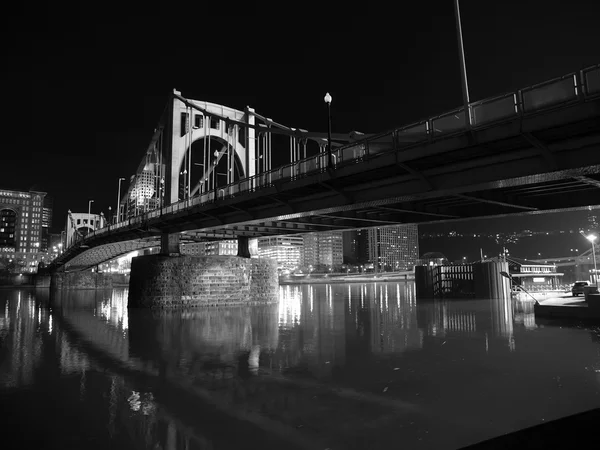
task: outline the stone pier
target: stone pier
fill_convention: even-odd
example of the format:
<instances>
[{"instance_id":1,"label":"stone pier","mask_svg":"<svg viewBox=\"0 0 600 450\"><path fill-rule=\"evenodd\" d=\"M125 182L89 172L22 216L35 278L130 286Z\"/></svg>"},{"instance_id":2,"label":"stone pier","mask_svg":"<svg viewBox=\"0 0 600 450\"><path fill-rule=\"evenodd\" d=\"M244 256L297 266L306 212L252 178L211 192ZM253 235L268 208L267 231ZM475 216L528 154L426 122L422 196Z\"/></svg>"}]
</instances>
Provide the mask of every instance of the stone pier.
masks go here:
<instances>
[{"instance_id":1,"label":"stone pier","mask_svg":"<svg viewBox=\"0 0 600 450\"><path fill-rule=\"evenodd\" d=\"M56 272L51 275L50 283L49 287L53 289L109 289L113 287L112 278L111 274L100 273L88 271L83 271L79 272ZM40 285L36 285L36 287L44 287L43 283L47 281L46 277L40 279Z\"/></svg>"},{"instance_id":2,"label":"stone pier","mask_svg":"<svg viewBox=\"0 0 600 450\"><path fill-rule=\"evenodd\" d=\"M132 259L129 289L129 307L156 308L183 308L207 306L272 303L277 302L279 290L276 261L269 259L257 259L235 256L203 256L154 254L136 257Z\"/></svg>"}]
</instances>

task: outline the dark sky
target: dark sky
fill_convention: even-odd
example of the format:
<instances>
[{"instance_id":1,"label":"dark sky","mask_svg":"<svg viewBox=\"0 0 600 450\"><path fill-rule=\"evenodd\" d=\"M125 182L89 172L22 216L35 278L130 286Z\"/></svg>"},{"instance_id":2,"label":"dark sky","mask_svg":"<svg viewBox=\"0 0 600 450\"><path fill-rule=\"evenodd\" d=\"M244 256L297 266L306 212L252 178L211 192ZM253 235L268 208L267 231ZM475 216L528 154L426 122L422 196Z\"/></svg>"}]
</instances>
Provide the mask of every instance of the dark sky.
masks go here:
<instances>
[{"instance_id":1,"label":"dark sky","mask_svg":"<svg viewBox=\"0 0 600 450\"><path fill-rule=\"evenodd\" d=\"M116 205L118 178L134 174L173 87L185 96L242 109L247 105L285 125L317 131L327 131L326 112L323 96L328 90L332 95L332 124L334 132L379 132L458 107L462 103L453 2L433 0L406 7L407 2L347 9L310 11L301 3L280 4L276 9L261 9L255 1L242 9L236 3L214 2L220 10L211 10L208 2L183 3L167 2L159 9L152 3L140 3L138 9L93 2L85 9L53 2L47 9L22 2L22 10L3 11L2 123L4 132L0 168L0 188L45 190L55 198L54 230L63 228L67 209L84 212L92 198L94 213ZM461 1L466 58L471 101L523 87L600 62L598 15L600 7L592 0L553 1Z\"/></svg>"}]
</instances>

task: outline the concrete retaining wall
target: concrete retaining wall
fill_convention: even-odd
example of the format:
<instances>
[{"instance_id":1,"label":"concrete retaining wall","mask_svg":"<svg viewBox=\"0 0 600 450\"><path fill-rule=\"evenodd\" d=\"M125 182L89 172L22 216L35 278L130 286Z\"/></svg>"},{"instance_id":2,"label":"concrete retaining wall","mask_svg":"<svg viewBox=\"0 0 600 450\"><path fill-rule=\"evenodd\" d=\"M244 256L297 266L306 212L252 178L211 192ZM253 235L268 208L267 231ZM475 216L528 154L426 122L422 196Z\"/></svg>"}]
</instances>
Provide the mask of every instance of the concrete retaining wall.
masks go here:
<instances>
[{"instance_id":1,"label":"concrete retaining wall","mask_svg":"<svg viewBox=\"0 0 600 450\"><path fill-rule=\"evenodd\" d=\"M271 303L278 301L278 287L277 264L275 260L265 259L254 259L231 256L211 256L205 257L185 255L177 256L158 255L139 256L132 259L129 290L129 307L158 308L179 308L241 304Z\"/></svg>"}]
</instances>

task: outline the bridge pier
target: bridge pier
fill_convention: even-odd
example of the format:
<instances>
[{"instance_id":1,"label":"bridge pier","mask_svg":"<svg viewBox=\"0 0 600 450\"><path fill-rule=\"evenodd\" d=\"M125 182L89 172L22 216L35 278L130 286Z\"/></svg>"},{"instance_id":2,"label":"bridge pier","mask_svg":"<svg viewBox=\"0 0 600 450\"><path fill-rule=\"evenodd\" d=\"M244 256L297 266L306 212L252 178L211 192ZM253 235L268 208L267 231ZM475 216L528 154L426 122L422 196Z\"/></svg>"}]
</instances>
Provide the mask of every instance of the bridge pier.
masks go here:
<instances>
[{"instance_id":1,"label":"bridge pier","mask_svg":"<svg viewBox=\"0 0 600 450\"><path fill-rule=\"evenodd\" d=\"M279 288L276 260L248 258L236 256L195 256L187 255L171 256L163 254L137 256L132 259L129 289L129 307L156 308L186 308L204 306L235 305L274 303L278 301Z\"/></svg>"},{"instance_id":2,"label":"bridge pier","mask_svg":"<svg viewBox=\"0 0 600 450\"><path fill-rule=\"evenodd\" d=\"M180 233L161 233L161 254L166 255L180 255Z\"/></svg>"},{"instance_id":3,"label":"bridge pier","mask_svg":"<svg viewBox=\"0 0 600 450\"><path fill-rule=\"evenodd\" d=\"M249 238L244 236L240 236L237 238L238 244L238 252L237 256L239 257L246 258L251 258L251 256L249 246Z\"/></svg>"}]
</instances>

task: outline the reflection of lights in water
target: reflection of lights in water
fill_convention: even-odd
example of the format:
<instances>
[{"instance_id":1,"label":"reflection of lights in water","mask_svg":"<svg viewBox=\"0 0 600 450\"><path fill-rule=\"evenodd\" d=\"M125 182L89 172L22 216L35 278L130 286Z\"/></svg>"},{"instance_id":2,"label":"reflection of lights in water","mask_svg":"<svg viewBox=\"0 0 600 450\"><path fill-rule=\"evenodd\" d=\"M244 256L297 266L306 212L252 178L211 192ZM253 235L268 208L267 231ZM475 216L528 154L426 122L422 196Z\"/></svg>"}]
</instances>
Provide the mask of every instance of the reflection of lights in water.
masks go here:
<instances>
[{"instance_id":1,"label":"reflection of lights in water","mask_svg":"<svg viewBox=\"0 0 600 450\"><path fill-rule=\"evenodd\" d=\"M129 402L130 406L130 408L134 411L139 411L140 407L141 407L140 396L138 392L132 390L132 394L128 397L127 401Z\"/></svg>"},{"instance_id":2,"label":"reflection of lights in water","mask_svg":"<svg viewBox=\"0 0 600 450\"><path fill-rule=\"evenodd\" d=\"M127 400L129 404L132 411L137 412L141 410L143 415L149 415L155 411L156 407L153 396L154 395L150 392L143 394L143 399L139 392L133 390L132 393Z\"/></svg>"},{"instance_id":3,"label":"reflection of lights in water","mask_svg":"<svg viewBox=\"0 0 600 450\"><path fill-rule=\"evenodd\" d=\"M388 285L386 285L385 288L385 292L384 296L385 302L385 309L388 310Z\"/></svg>"},{"instance_id":4,"label":"reflection of lights in water","mask_svg":"<svg viewBox=\"0 0 600 450\"><path fill-rule=\"evenodd\" d=\"M352 301L351 290L351 286L352 285L348 284L348 312L351 313L352 311Z\"/></svg>"},{"instance_id":5,"label":"reflection of lights in water","mask_svg":"<svg viewBox=\"0 0 600 450\"><path fill-rule=\"evenodd\" d=\"M280 299L278 308L279 316L279 324L282 325L295 324L293 323L301 324L301 290L297 287L293 287L288 285L280 291Z\"/></svg>"},{"instance_id":6,"label":"reflection of lights in water","mask_svg":"<svg viewBox=\"0 0 600 450\"><path fill-rule=\"evenodd\" d=\"M108 322L119 328L125 333L128 329L128 319L127 300L124 294L127 291L115 291L112 292L111 297L102 301L100 308L100 315Z\"/></svg>"},{"instance_id":7,"label":"reflection of lights in water","mask_svg":"<svg viewBox=\"0 0 600 450\"><path fill-rule=\"evenodd\" d=\"M52 331L52 315L50 315L49 317L48 324L49 332L51 335Z\"/></svg>"},{"instance_id":8,"label":"reflection of lights in water","mask_svg":"<svg viewBox=\"0 0 600 450\"><path fill-rule=\"evenodd\" d=\"M310 313L311 312L312 314L313 310L314 291L314 290L312 286L310 286L309 293Z\"/></svg>"}]
</instances>

